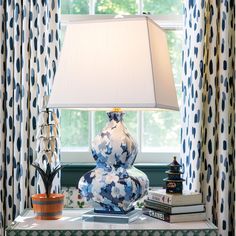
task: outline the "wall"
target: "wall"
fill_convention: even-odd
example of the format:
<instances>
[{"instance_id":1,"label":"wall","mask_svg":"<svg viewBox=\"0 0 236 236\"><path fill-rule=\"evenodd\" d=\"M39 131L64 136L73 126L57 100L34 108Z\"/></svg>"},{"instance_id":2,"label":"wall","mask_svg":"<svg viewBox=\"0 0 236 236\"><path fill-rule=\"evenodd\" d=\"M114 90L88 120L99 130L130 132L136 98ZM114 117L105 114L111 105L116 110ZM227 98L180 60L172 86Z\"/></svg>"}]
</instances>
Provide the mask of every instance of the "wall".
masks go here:
<instances>
[{"instance_id":1,"label":"wall","mask_svg":"<svg viewBox=\"0 0 236 236\"><path fill-rule=\"evenodd\" d=\"M62 176L61 180L63 188L64 187L77 187L79 179L83 174L92 169L96 166L92 164L78 164L62 163L64 167L62 170ZM168 175L164 172L168 170L168 164L135 164L135 167L141 170L145 173L146 173L150 181L150 186L154 186L163 187L164 183L163 179Z\"/></svg>"}]
</instances>

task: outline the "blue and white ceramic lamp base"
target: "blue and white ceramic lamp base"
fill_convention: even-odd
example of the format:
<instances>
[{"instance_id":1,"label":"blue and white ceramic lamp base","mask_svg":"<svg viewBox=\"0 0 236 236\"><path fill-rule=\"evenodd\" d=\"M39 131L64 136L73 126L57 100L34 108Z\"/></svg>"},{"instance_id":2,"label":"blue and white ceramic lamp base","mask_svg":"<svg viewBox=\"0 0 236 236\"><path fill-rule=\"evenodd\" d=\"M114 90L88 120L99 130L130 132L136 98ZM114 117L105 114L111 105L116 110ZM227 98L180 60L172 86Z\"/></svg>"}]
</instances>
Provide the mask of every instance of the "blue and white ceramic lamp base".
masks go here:
<instances>
[{"instance_id":1,"label":"blue and white ceramic lamp base","mask_svg":"<svg viewBox=\"0 0 236 236\"><path fill-rule=\"evenodd\" d=\"M108 112L109 121L101 134L97 136L92 144L92 154L96 162L96 167L82 176L79 182L79 189L80 193L89 204L93 206L95 212L117 214L125 214L133 210L135 201L136 201L146 195L149 185L149 181L146 174L134 167L133 164L137 155L137 147L136 143L127 130L123 123L123 112Z\"/></svg>"}]
</instances>

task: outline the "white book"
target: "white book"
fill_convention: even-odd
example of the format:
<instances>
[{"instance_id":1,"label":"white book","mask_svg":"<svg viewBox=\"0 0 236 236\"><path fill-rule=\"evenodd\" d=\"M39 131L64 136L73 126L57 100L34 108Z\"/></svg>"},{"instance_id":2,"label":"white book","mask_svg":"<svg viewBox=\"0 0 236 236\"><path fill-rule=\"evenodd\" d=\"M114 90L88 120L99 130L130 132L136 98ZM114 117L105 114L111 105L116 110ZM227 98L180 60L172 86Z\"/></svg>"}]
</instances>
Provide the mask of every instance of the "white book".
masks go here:
<instances>
[{"instance_id":1,"label":"white book","mask_svg":"<svg viewBox=\"0 0 236 236\"><path fill-rule=\"evenodd\" d=\"M161 203L162 203L175 206L186 205L193 205L202 204L202 194L198 192L183 191L183 193L181 194L168 194L165 189L158 189L156 190L149 190L148 195L148 199Z\"/></svg>"}]
</instances>

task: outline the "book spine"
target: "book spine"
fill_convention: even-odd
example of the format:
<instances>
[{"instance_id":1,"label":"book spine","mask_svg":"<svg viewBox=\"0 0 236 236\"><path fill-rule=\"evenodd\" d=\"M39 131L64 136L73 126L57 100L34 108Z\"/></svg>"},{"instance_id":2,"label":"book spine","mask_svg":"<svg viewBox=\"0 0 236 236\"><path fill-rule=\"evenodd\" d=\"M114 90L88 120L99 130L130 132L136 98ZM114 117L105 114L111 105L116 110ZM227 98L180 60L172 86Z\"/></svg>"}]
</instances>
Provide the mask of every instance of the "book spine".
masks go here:
<instances>
[{"instance_id":1,"label":"book spine","mask_svg":"<svg viewBox=\"0 0 236 236\"><path fill-rule=\"evenodd\" d=\"M151 209L160 211L165 213L172 214L172 211L171 206L161 205L162 204L153 205L155 204L150 204L146 201L145 203L144 201L144 206L148 208L152 208Z\"/></svg>"},{"instance_id":2,"label":"book spine","mask_svg":"<svg viewBox=\"0 0 236 236\"><path fill-rule=\"evenodd\" d=\"M147 215L149 216L163 221L170 222L170 218L169 214L168 214L161 212L146 208L143 208L143 214Z\"/></svg>"},{"instance_id":3,"label":"book spine","mask_svg":"<svg viewBox=\"0 0 236 236\"><path fill-rule=\"evenodd\" d=\"M163 195L156 193L149 193L148 198L148 199L156 201L162 203L170 205L172 205L172 198L168 196Z\"/></svg>"}]
</instances>

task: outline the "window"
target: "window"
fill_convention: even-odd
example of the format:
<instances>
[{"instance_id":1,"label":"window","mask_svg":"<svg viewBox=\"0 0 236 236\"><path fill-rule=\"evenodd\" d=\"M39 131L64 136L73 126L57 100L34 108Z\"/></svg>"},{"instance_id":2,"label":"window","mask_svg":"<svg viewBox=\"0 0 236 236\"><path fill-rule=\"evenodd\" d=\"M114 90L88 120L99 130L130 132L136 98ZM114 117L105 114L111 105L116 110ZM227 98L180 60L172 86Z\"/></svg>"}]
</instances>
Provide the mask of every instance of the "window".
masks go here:
<instances>
[{"instance_id":1,"label":"window","mask_svg":"<svg viewBox=\"0 0 236 236\"><path fill-rule=\"evenodd\" d=\"M164 0L62 0L62 25L63 33L66 28L66 24L71 21L76 21L89 15L95 15L105 17L108 13L113 15L120 14L128 15L137 14L141 14L145 12L152 15L160 26L166 30L170 55L179 103L181 98L181 59L182 37L182 1ZM124 121L130 132L137 141L139 146L139 153L136 162L170 162L173 155L178 155L180 142L180 112L170 111L159 111L129 112L125 116ZM89 148L91 141L102 129L107 121L107 117L105 112L90 112L74 110L62 110L61 115L61 130L62 152L62 161L67 162L94 162L90 153Z\"/></svg>"}]
</instances>

